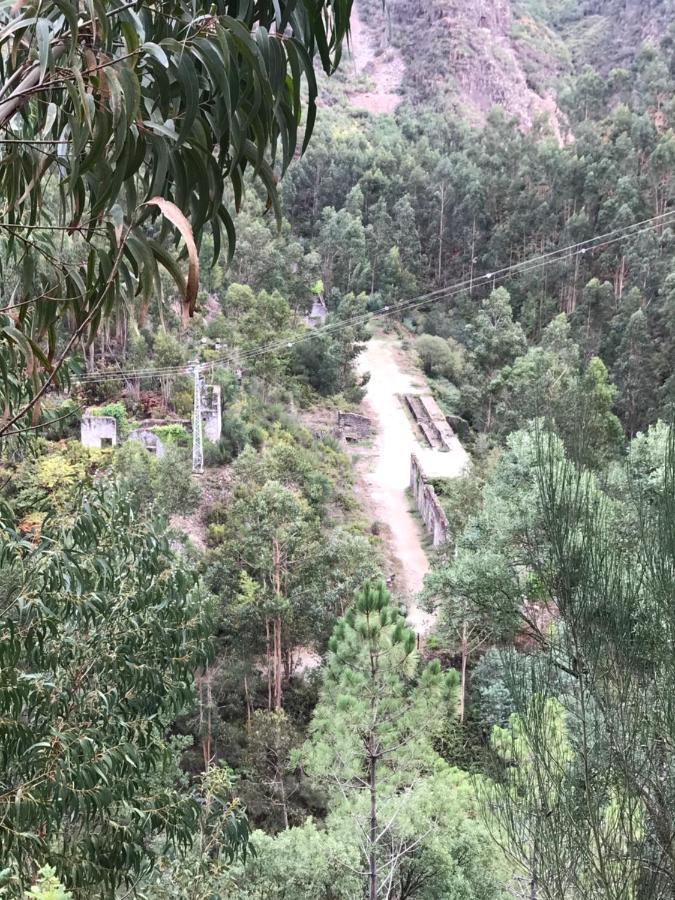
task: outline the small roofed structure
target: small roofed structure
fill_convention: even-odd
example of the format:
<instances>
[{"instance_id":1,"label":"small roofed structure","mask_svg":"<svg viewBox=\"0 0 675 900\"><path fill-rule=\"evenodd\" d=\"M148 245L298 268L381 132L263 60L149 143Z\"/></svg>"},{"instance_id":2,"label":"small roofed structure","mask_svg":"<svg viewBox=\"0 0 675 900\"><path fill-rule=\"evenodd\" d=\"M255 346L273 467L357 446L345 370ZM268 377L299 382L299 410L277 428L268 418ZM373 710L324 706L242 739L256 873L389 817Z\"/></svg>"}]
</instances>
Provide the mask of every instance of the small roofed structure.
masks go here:
<instances>
[{"instance_id":1,"label":"small roofed structure","mask_svg":"<svg viewBox=\"0 0 675 900\"><path fill-rule=\"evenodd\" d=\"M318 327L324 324L328 315L328 310L322 296L316 296L313 303L310 313L305 318L305 323L307 327L314 328Z\"/></svg>"},{"instance_id":2,"label":"small roofed structure","mask_svg":"<svg viewBox=\"0 0 675 900\"><path fill-rule=\"evenodd\" d=\"M81 422L81 442L83 446L100 449L106 447L116 446L118 442L117 429L117 422L114 417L94 414L90 409L83 416Z\"/></svg>"}]
</instances>

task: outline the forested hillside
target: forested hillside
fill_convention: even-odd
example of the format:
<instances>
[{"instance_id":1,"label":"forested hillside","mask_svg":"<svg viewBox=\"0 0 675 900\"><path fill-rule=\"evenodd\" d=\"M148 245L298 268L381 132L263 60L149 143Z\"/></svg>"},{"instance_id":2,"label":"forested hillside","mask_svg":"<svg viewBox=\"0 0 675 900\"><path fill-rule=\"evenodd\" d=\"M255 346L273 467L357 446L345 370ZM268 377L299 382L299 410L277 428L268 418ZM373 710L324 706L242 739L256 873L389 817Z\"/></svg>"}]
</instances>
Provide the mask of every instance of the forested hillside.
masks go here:
<instances>
[{"instance_id":1,"label":"forested hillside","mask_svg":"<svg viewBox=\"0 0 675 900\"><path fill-rule=\"evenodd\" d=\"M675 892L675 721L672 714L675 577L675 8L670 0L390 0L220 1L212 3L32 0L0 7L0 501L0 895L10 898L421 900L659 900Z\"/></svg>"}]
</instances>

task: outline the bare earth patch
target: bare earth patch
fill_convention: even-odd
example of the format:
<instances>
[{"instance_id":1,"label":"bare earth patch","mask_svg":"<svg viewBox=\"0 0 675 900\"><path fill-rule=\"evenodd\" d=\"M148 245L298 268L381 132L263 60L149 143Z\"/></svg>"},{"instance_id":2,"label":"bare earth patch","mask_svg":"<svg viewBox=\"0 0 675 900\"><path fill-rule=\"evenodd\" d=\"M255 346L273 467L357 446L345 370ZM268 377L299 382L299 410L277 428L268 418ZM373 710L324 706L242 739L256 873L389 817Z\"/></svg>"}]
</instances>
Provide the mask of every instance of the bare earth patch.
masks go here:
<instances>
[{"instance_id":1,"label":"bare earth patch","mask_svg":"<svg viewBox=\"0 0 675 900\"><path fill-rule=\"evenodd\" d=\"M359 499L377 522L381 523L381 532L388 549L396 577L393 589L409 602L409 622L419 634L426 634L433 624L433 617L416 605L415 598L421 589L429 564L421 525L412 512L408 492L410 477L410 458L413 451L437 477L456 477L464 471L468 458L459 441L454 442L448 453L421 446L415 427L406 412L400 398L404 393L418 393L428 389L424 376L410 365L395 337L379 336L371 339L357 361L358 371L371 373L363 406L364 412L372 418L377 434L373 449L358 451L360 459L357 463Z\"/></svg>"},{"instance_id":2,"label":"bare earth patch","mask_svg":"<svg viewBox=\"0 0 675 900\"><path fill-rule=\"evenodd\" d=\"M398 51L394 47L382 45L386 29L383 13L377 16L377 21L366 22L361 17L358 3L355 3L352 11L350 43L344 71L354 80L354 89L349 88L347 93L350 103L354 108L363 109L375 115L392 113L401 101L400 89L404 72L404 64ZM368 87L361 90L356 82L365 76Z\"/></svg>"},{"instance_id":3,"label":"bare earth patch","mask_svg":"<svg viewBox=\"0 0 675 900\"><path fill-rule=\"evenodd\" d=\"M224 499L230 480L230 475L227 467L207 469L202 476L192 476L198 479L198 483L201 490L200 502L194 510L188 514L175 514L170 517L170 527L187 538L199 552L205 553L207 549L206 538L205 511L214 504Z\"/></svg>"}]
</instances>

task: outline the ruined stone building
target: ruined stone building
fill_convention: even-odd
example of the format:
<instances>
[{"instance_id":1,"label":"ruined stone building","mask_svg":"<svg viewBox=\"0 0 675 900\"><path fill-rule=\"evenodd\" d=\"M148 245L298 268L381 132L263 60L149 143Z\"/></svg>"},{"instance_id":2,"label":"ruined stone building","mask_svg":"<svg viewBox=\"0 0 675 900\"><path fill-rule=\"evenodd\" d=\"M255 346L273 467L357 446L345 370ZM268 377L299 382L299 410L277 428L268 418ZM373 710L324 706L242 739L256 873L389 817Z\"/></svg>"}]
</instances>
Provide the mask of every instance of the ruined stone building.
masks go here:
<instances>
[{"instance_id":1,"label":"ruined stone building","mask_svg":"<svg viewBox=\"0 0 675 900\"><path fill-rule=\"evenodd\" d=\"M90 409L82 416L81 427L81 442L83 446L100 449L106 447L116 446L118 442L117 427L117 422L115 417L96 415Z\"/></svg>"},{"instance_id":2,"label":"ruined stone building","mask_svg":"<svg viewBox=\"0 0 675 900\"><path fill-rule=\"evenodd\" d=\"M164 457L166 450L164 444L156 433L149 427L140 427L130 432L128 439L139 442L147 452L159 458Z\"/></svg>"},{"instance_id":3,"label":"ruined stone building","mask_svg":"<svg viewBox=\"0 0 675 900\"><path fill-rule=\"evenodd\" d=\"M411 460L410 487L414 497L417 509L432 540L433 546L438 547L448 541L449 525L447 518L432 484L426 480L418 458L412 453Z\"/></svg>"},{"instance_id":4,"label":"ruined stone building","mask_svg":"<svg viewBox=\"0 0 675 900\"><path fill-rule=\"evenodd\" d=\"M118 445L121 439L118 433L116 418L109 416L98 415L90 408L82 417L81 426L81 442L84 446L98 449ZM202 417L204 438L214 443L219 442L222 432L221 389L219 385L205 385L203 391L203 412ZM137 441L151 454L159 458L165 454L166 448L160 437L152 430L157 426L181 424L190 432L193 424L188 420L164 419L153 419L142 422L128 434L127 440Z\"/></svg>"}]
</instances>

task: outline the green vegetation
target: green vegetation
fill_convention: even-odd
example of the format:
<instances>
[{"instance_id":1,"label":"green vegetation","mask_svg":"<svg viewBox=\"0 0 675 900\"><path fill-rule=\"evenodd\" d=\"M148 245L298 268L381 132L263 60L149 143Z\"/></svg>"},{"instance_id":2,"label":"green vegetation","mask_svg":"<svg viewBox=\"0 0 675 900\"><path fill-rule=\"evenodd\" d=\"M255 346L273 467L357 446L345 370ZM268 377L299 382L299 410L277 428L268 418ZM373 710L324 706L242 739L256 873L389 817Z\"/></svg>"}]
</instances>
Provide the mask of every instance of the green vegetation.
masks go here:
<instances>
[{"instance_id":1,"label":"green vegetation","mask_svg":"<svg viewBox=\"0 0 675 900\"><path fill-rule=\"evenodd\" d=\"M151 430L161 441L164 444L168 444L182 446L187 446L189 439L187 431L183 425L177 424L169 424L163 425L153 426Z\"/></svg>"},{"instance_id":2,"label":"green vegetation","mask_svg":"<svg viewBox=\"0 0 675 900\"><path fill-rule=\"evenodd\" d=\"M171 756L163 731L191 700L190 676L208 652L206 611L194 579L172 558L164 535L135 514L127 499L110 486L89 489L85 503L75 512L72 525L45 524L32 552L30 570L21 561L27 549L19 534L8 535L3 544L3 608L8 634L2 646L4 724L1 737L4 784L0 845L12 888L28 886L34 861L53 864L80 895L111 888L142 873L148 862L147 840L157 833L184 844L188 842L199 807L188 795L181 795L165 777Z\"/></svg>"},{"instance_id":3,"label":"green vegetation","mask_svg":"<svg viewBox=\"0 0 675 900\"><path fill-rule=\"evenodd\" d=\"M113 402L100 407L92 407L89 411L91 415L99 417L107 417L114 418L116 422L118 439L123 439L127 436L130 426L126 408L124 404L120 402Z\"/></svg>"},{"instance_id":4,"label":"green vegetation","mask_svg":"<svg viewBox=\"0 0 675 900\"><path fill-rule=\"evenodd\" d=\"M251 169L280 220L276 178L266 155L286 168L298 148L308 143L316 111L315 51L327 73L336 67L349 23L349 0L316 0L301 10L283 0L244 8L228 1L214 11L207 5L178 4L166 9L161 2L139 9L104 2L80 21L75 5L63 9L57 1L2 13L9 23L0 36L4 89L0 123L7 132L0 187L6 206L1 234L6 296L23 311L14 321L6 315L2 327L3 372L15 371L21 379L4 378L3 397L12 414L2 433L33 410L80 338L91 345L105 316L124 331L125 309L136 306L142 324L152 295L161 292L160 265L179 286L183 319L193 316L199 284L198 245L206 228L212 233L215 262L224 237L232 254L236 235L231 212L240 206L244 178ZM158 215L181 236L188 254L187 276L153 224ZM76 325L59 359L54 352L60 324L70 316ZM278 42L269 30L291 24L293 35ZM298 124L305 108L305 137L298 141ZM302 103L301 81L309 83L307 103Z\"/></svg>"},{"instance_id":5,"label":"green vegetation","mask_svg":"<svg viewBox=\"0 0 675 900\"><path fill-rule=\"evenodd\" d=\"M501 682L504 710L514 709L507 726L494 731L496 786L485 788L490 817L510 855L549 896L635 896L640 885L648 885L648 896L665 896L674 880L666 855L670 786L663 753L672 724L662 700L669 673L668 612L672 590L674 441L670 430L661 425L631 443L628 466L614 466L606 483L571 464L558 440L531 432L514 434L486 486L480 512L461 538L455 563L444 573L452 586L443 607L445 621L456 615L456 596L465 599L465 621L503 622L529 649L506 658ZM491 721L503 726L506 713L500 711ZM488 702L484 689L481 707L484 720Z\"/></svg>"},{"instance_id":6,"label":"green vegetation","mask_svg":"<svg viewBox=\"0 0 675 900\"><path fill-rule=\"evenodd\" d=\"M49 900L360 900L664 900L675 892L673 595L675 591L675 217L675 46L669 0L608 0L519 0L510 6L419 0L361 0L359 43L373 59L324 78L338 67L352 5L348 0L163 4L47 0L0 9L0 295L0 896ZM449 541L434 551L420 598L399 589L395 520L375 523L377 439L352 458L336 432L337 411L356 411L369 383L355 363L379 315L437 399L471 456L462 478L432 480L449 525ZM206 384L220 387L222 432L204 446L205 472L193 476L190 433L195 361ZM405 67L396 113L377 117L356 108L359 89L379 95L382 64ZM97 450L79 444L79 422L85 409L116 419L119 446ZM431 633L422 637L406 623L406 609L420 602L434 613ZM165 451L156 456L128 434L149 426Z\"/></svg>"}]
</instances>

